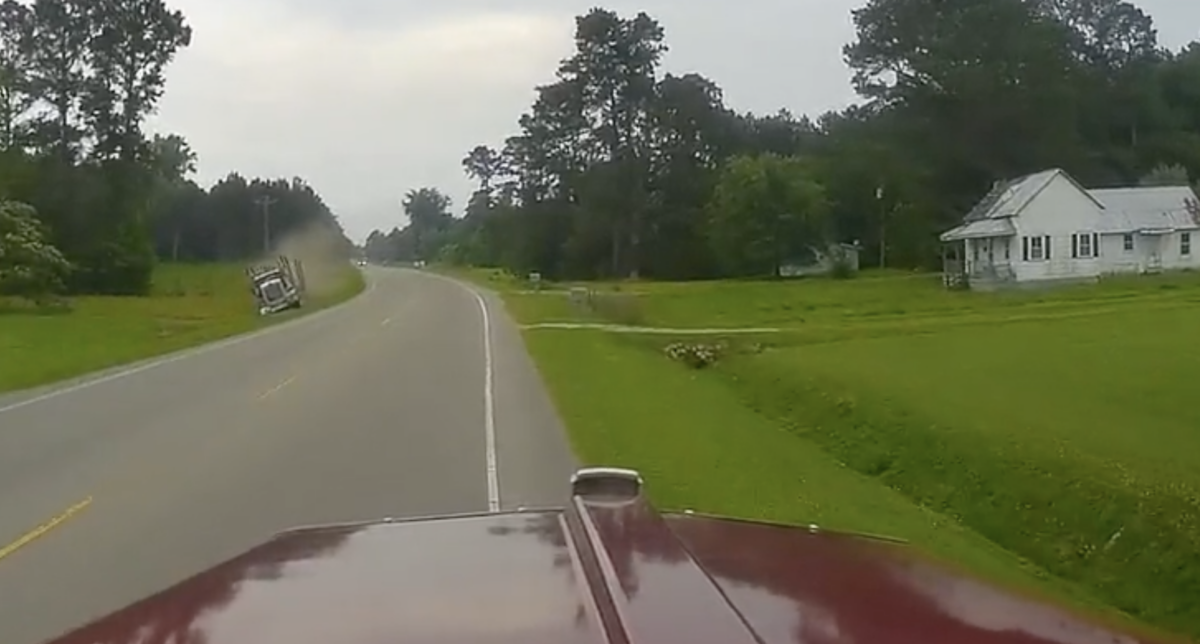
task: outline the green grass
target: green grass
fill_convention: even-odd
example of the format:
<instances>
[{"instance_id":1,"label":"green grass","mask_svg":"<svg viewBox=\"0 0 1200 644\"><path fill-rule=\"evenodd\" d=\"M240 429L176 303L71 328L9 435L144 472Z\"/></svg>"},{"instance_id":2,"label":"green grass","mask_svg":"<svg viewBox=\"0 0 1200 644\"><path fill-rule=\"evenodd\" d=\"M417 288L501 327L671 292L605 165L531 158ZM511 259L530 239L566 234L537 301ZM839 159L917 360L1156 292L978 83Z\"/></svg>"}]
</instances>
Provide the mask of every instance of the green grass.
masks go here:
<instances>
[{"instance_id":1,"label":"green grass","mask_svg":"<svg viewBox=\"0 0 1200 644\"><path fill-rule=\"evenodd\" d=\"M822 447L827 453L924 505L954 518L999 545L1028 558L1050 572L1086 585L1111 604L1153 623L1191 634L1200 633L1200 497L1200 407L1195 406L1191 374L1200 361L1200 339L1191 331L1200 325L1200 307L1145 311L1134 306L1125 311L1068 320L1042 320L967 329L951 326L943 332L780 347L757 355L736 357L719 370L748 405Z\"/></svg>"},{"instance_id":2,"label":"green grass","mask_svg":"<svg viewBox=\"0 0 1200 644\"><path fill-rule=\"evenodd\" d=\"M84 297L73 300L70 312L37 313L10 303L0 308L0 391L22 389L158 355L259 328L342 301L359 292L364 287L361 273L348 265L341 284L314 298L304 310L276 316L258 316L240 264L216 264L212 265L163 265L156 269L151 297Z\"/></svg>"},{"instance_id":3,"label":"green grass","mask_svg":"<svg viewBox=\"0 0 1200 644\"><path fill-rule=\"evenodd\" d=\"M1200 354L1200 277L1187 275L1123 279L1045 291L992 294L948 292L933 277L888 275L844 281L597 284L598 291L635 297L642 324L674 327L781 327L785 332L729 341L733 350L715 369L694 372L667 360L660 349L672 338L529 329L525 338L584 461L630 465L647 472L652 496L661 505L901 536L935 556L953 560L991 578L1039 590L1193 637L1200 635L1200 409L1190 391ZM564 292L531 294L515 281L463 274L502 291L511 312L523 323L595 317L568 304Z\"/></svg>"},{"instance_id":4,"label":"green grass","mask_svg":"<svg viewBox=\"0 0 1200 644\"><path fill-rule=\"evenodd\" d=\"M636 467L650 482L648 490L661 507L806 524L813 523L837 529L882 534L914 541L935 553L1012 584L1048 587L1032 579L1046 579L1042 572L938 514L909 503L905 498L830 458L816 444L786 432L776 423L747 407L739 397L718 379L687 371L631 343L615 340L597 332L547 331L527 334L527 344L569 427L572 446L585 463ZM1052 590L1096 606L1098 602L1068 585L1049 585ZM603 378L581 378L579 366L586 364Z\"/></svg>"}]
</instances>

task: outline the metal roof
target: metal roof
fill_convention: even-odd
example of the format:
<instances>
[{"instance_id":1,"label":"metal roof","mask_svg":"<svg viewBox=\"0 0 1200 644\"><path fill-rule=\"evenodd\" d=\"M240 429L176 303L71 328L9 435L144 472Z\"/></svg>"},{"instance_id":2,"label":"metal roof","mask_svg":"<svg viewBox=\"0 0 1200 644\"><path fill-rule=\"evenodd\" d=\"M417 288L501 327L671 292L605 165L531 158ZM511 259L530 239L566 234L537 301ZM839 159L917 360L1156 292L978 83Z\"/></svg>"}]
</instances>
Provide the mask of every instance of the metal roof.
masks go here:
<instances>
[{"instance_id":1,"label":"metal roof","mask_svg":"<svg viewBox=\"0 0 1200 644\"><path fill-rule=\"evenodd\" d=\"M1093 200L1100 207L1104 206L1071 176L1060 168L1054 168L996 184L993 188L964 218L964 222L1011 217L1018 215L1029 203L1057 177L1061 175L1073 184L1083 193Z\"/></svg>"},{"instance_id":2,"label":"metal roof","mask_svg":"<svg viewBox=\"0 0 1200 644\"><path fill-rule=\"evenodd\" d=\"M1098 189L1088 192L1105 206L1105 211L1103 215L1104 225L1101 232L1128 233L1143 231L1168 231L1200 229L1200 216L1189 210L1189 201L1199 208L1200 203L1195 192L1187 186L1166 186L1162 187L1145 187Z\"/></svg>"},{"instance_id":3,"label":"metal roof","mask_svg":"<svg viewBox=\"0 0 1200 644\"><path fill-rule=\"evenodd\" d=\"M1114 188L1089 190L1080 185L1066 171L1056 168L997 183L993 188L964 218L964 224L940 235L941 241L954 241L972 238L1000 237L1015 234L1011 219L1017 216L1059 175L1068 179L1100 208L1101 222L1099 233L1131 233L1138 232L1155 233L1200 229L1200 199L1191 188L1184 186Z\"/></svg>"},{"instance_id":4,"label":"metal roof","mask_svg":"<svg viewBox=\"0 0 1200 644\"><path fill-rule=\"evenodd\" d=\"M942 241L955 241L973 238L1003 237L1012 235L1016 232L1010 217L993 219L982 219L966 223L944 233L940 237Z\"/></svg>"},{"instance_id":5,"label":"metal roof","mask_svg":"<svg viewBox=\"0 0 1200 644\"><path fill-rule=\"evenodd\" d=\"M1053 178L1056 171L1052 170L1033 174L1006 181L998 182L993 188L964 218L965 222L1012 216Z\"/></svg>"}]
</instances>

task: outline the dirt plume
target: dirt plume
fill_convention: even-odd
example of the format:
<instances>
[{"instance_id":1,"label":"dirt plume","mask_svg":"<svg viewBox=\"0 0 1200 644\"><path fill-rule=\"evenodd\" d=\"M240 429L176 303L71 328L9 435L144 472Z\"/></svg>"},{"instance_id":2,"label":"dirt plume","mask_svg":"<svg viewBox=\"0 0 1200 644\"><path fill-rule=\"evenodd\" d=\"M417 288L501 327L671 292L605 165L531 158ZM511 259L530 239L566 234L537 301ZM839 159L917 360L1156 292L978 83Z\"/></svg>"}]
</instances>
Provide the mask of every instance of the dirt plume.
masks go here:
<instances>
[{"instance_id":1,"label":"dirt plume","mask_svg":"<svg viewBox=\"0 0 1200 644\"><path fill-rule=\"evenodd\" d=\"M272 261L277 255L284 255L293 260L298 260L302 263L308 294L317 297L333 294L344 285L349 260L346 250L346 242L339 233L319 224L314 224L288 234L275 245L272 255L267 261Z\"/></svg>"}]
</instances>

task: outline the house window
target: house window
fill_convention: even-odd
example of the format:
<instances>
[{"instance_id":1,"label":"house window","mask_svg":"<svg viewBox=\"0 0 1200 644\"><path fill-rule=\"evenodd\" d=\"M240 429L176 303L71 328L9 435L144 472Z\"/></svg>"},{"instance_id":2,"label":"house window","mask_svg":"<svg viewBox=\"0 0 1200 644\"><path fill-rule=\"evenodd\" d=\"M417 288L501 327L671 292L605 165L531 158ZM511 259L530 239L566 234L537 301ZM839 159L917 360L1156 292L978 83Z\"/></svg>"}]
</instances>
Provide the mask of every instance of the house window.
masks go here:
<instances>
[{"instance_id":1,"label":"house window","mask_svg":"<svg viewBox=\"0 0 1200 644\"><path fill-rule=\"evenodd\" d=\"M1030 236L1023 238L1023 257L1024 261L1042 261L1050 259L1051 251L1050 236Z\"/></svg>"},{"instance_id":2,"label":"house window","mask_svg":"<svg viewBox=\"0 0 1200 644\"><path fill-rule=\"evenodd\" d=\"M1125 252L1132 252L1134 249L1134 236L1131 234L1123 234L1123 248Z\"/></svg>"},{"instance_id":3,"label":"house window","mask_svg":"<svg viewBox=\"0 0 1200 644\"><path fill-rule=\"evenodd\" d=\"M1189 256L1191 253L1191 240L1190 233L1186 232L1181 233L1181 252L1180 250L1182 256Z\"/></svg>"},{"instance_id":4,"label":"house window","mask_svg":"<svg viewBox=\"0 0 1200 644\"><path fill-rule=\"evenodd\" d=\"M1072 236L1072 257L1085 259L1099 257L1099 236L1095 233L1080 233Z\"/></svg>"}]
</instances>

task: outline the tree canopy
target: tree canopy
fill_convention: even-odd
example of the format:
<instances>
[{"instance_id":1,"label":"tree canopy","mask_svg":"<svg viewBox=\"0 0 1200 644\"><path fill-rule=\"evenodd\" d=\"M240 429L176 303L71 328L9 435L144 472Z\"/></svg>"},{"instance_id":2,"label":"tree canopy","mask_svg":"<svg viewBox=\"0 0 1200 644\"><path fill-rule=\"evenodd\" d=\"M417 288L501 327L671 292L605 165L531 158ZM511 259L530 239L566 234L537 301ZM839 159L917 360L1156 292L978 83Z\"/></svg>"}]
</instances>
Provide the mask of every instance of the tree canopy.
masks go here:
<instances>
[{"instance_id":1,"label":"tree canopy","mask_svg":"<svg viewBox=\"0 0 1200 644\"><path fill-rule=\"evenodd\" d=\"M381 242L420 236L428 223L414 220L388 233L376 232L369 250L376 259L441 259L569 278L645 276L670 280L777 272L779 255L827 242L861 243L864 264L919 268L936 266L940 232L952 226L996 181L1057 166L1093 186L1136 185L1145 177L1200 180L1200 41L1174 52L1161 47L1150 16L1125 0L871 0L852 12L857 37L842 52L861 100L847 109L817 115L739 114L726 106L721 88L699 73L663 74L659 62L667 48L665 28L644 12L629 17L598 7L575 20L575 52L560 63L553 83L536 88L536 100L518 120L516 133L497 147L481 143L466 154L462 166L479 188L449 227L439 218L437 244L416 245Z\"/></svg>"},{"instance_id":2,"label":"tree canopy","mask_svg":"<svg viewBox=\"0 0 1200 644\"><path fill-rule=\"evenodd\" d=\"M262 252L262 216L254 204L263 195L272 198L271 226L280 236L299 226L317 224L345 239L335 218L309 185L300 180L247 180L234 174L205 191L189 179L198 158L180 135L149 136L143 126L166 89L165 72L177 52L189 45L192 33L182 13L167 7L163 0L5 0L0 3L0 203L0 225L20 233L7 239L0 265L22 256L54 270L40 273L39 284L77 293L142 294L149 289L152 268L157 258L200 260L246 258ZM4 266L4 289L17 289L13 276L26 273Z\"/></svg>"}]
</instances>

